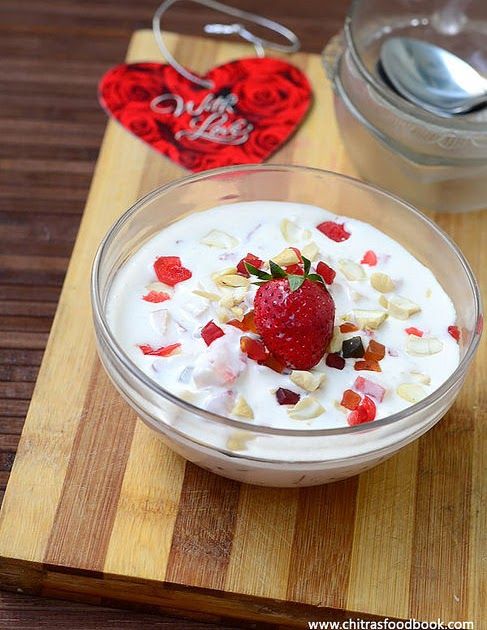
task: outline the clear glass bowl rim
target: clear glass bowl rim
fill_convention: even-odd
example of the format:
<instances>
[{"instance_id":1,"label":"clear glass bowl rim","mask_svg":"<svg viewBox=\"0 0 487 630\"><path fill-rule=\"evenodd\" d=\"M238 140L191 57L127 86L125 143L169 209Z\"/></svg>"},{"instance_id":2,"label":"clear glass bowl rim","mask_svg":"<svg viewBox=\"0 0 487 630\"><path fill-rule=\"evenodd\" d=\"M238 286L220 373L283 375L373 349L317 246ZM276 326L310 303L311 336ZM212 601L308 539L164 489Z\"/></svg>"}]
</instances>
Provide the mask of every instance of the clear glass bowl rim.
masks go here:
<instances>
[{"instance_id":1,"label":"clear glass bowl rim","mask_svg":"<svg viewBox=\"0 0 487 630\"><path fill-rule=\"evenodd\" d=\"M94 321L103 340L111 349L116 358L131 375L134 379L156 394L191 413L219 424L253 433L261 433L291 437L323 437L335 435L357 434L393 424L434 405L454 387L466 372L474 355L480 340L482 329L482 303L479 286L469 264L458 247L443 230L425 215L410 204L384 189L361 181L355 178L328 170L296 165L275 164L261 165L252 164L218 168L187 176L156 188L138 200L111 226L97 249L92 267L91 280L91 297ZM373 422L355 426L326 429L284 429L235 420L200 408L176 396L156 383L134 364L118 343L110 329L105 315L99 283L99 275L105 252L121 228L143 206L169 191L201 180L244 172L298 172L336 178L385 197L404 206L445 241L464 269L474 296L475 328L471 340L463 358L456 369L442 385L424 399L399 412Z\"/></svg>"},{"instance_id":2,"label":"clear glass bowl rim","mask_svg":"<svg viewBox=\"0 0 487 630\"><path fill-rule=\"evenodd\" d=\"M462 115L447 118L439 117L409 102L395 93L371 74L363 62L353 37L352 28L355 13L360 5L368 0L352 0L344 25L344 30L346 42L357 68L367 84L373 88L387 102L394 114L405 119L414 124L420 120L444 132L446 131L462 137L471 137L473 132L487 139L487 127L485 121L474 122L466 120Z\"/></svg>"}]
</instances>

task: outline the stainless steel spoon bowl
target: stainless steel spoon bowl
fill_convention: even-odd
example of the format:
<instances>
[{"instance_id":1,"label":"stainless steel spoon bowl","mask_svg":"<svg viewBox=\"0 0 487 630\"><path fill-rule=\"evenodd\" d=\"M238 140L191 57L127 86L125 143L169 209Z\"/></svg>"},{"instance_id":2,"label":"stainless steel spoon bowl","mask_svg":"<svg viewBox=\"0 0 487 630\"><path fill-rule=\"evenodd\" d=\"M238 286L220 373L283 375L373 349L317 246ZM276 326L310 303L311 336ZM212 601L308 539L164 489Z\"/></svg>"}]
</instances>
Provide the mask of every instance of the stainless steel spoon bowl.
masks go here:
<instances>
[{"instance_id":1,"label":"stainless steel spoon bowl","mask_svg":"<svg viewBox=\"0 0 487 630\"><path fill-rule=\"evenodd\" d=\"M385 41L381 48L380 61L384 72L396 90L407 99L426 110L438 115L447 116L465 113L487 101L487 79L481 75L469 64L445 49L421 40L403 37L394 37Z\"/></svg>"}]
</instances>

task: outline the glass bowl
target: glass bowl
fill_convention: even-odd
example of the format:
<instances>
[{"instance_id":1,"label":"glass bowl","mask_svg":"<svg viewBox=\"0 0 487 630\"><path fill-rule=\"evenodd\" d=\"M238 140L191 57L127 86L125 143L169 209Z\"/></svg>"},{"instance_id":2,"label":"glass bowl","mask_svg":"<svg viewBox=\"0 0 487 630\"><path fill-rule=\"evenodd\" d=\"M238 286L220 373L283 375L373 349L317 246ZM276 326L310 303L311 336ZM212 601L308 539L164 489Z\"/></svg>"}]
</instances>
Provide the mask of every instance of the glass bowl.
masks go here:
<instances>
[{"instance_id":1,"label":"glass bowl","mask_svg":"<svg viewBox=\"0 0 487 630\"><path fill-rule=\"evenodd\" d=\"M487 107L469 114L444 118L428 112L406 100L389 87L378 71L379 53L383 42L391 36L407 36L428 41L450 50L468 61L481 72L487 72L487 4L481 0L471 0L462 11L461 3L439 3L435 0L355 0L352 4L343 32L328 44L323 55L324 64L335 91L335 110L342 138L351 158L364 178L382 185L422 208L439 211L455 212L487 208Z\"/></svg>"},{"instance_id":2,"label":"glass bowl","mask_svg":"<svg viewBox=\"0 0 487 630\"><path fill-rule=\"evenodd\" d=\"M432 427L451 406L463 382L479 341L482 320L479 290L469 265L453 242L429 219L411 206L388 193L365 183L331 172L295 166L253 165L224 168L194 175L158 188L140 200L115 223L102 242L95 257L91 283L93 315L99 356L111 380L129 404L146 423L158 432L169 447L192 462L215 473L243 482L268 486L305 486L330 482L357 474L379 463ZM444 384L425 399L401 412L365 425L321 430L299 429L286 430L227 418L196 407L165 390L133 364L111 331L106 318L107 297L114 277L125 261L149 239L168 225L182 217L224 204L255 200L288 201L315 205L336 213L369 222L398 241L431 269L453 300L457 313L457 324L462 332L460 347L461 361L456 370Z\"/></svg>"}]
</instances>

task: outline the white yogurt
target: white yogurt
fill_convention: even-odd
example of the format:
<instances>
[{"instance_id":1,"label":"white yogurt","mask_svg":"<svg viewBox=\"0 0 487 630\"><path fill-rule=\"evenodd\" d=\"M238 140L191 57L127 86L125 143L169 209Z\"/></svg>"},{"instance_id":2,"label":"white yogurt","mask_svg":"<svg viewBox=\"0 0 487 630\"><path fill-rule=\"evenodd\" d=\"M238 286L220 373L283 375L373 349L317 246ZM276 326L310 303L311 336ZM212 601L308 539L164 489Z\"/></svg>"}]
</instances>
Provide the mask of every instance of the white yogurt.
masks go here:
<instances>
[{"instance_id":1,"label":"white yogurt","mask_svg":"<svg viewBox=\"0 0 487 630\"><path fill-rule=\"evenodd\" d=\"M345 217L337 217L317 207L292 203L260 201L222 206L190 216L173 224L154 237L132 256L116 275L108 298L107 313L110 327L120 344L135 364L162 387L202 408L241 420L232 410L238 397L243 396L255 416L248 423L284 428L315 429L346 427L348 412L338 405L345 389L352 389L358 375L382 386L386 391L383 401L377 402L377 418L383 418L412 404L398 394L400 384L418 383L418 372L423 375L421 386L425 395L431 393L447 379L459 364L459 346L448 332L448 327L455 324L456 314L451 300L432 273L399 244L369 224ZM223 289L214 283L211 275L235 265L249 252L266 261L291 245L302 249L312 241L320 249L312 265L322 260L338 272L334 282L328 287L336 305L336 325L343 323L343 317L356 309L388 310L378 302L382 294L370 285L370 276L378 272L386 274L394 281L395 289L384 296L388 299L396 295L408 298L422 309L405 320L389 316L373 334L375 340L386 346L388 352L380 364L382 372L354 370L355 359L347 359L343 371L328 367L323 359L311 372L324 374L323 384L311 394L293 383L288 374L280 374L251 360L240 351L239 341L244 332L221 321L231 316L219 303L194 294L194 290L203 290L226 297L233 294L231 289ZM173 287L154 287L170 294L169 300L156 304L142 300L157 280L153 265L159 256L180 256L183 266L192 271L192 277ZM319 416L302 421L289 416L289 406L277 404L275 390L281 387L316 399L324 410ZM407 351L408 326L424 331L424 338L435 338L442 350L419 357ZM359 264L366 250L374 251L379 259L375 266L361 265L365 278L351 281L340 270L340 260L346 259ZM343 223L351 236L343 242L334 242L315 227L327 219ZM210 230L221 230L235 239L228 248L213 247L201 242ZM145 344L157 348L174 343L181 343L179 352L167 357L144 355L139 346ZM207 347L199 332L211 319L226 333ZM280 227L284 217L298 226L291 243L285 240ZM245 311L251 310L256 287L251 285L240 307ZM361 329L344 337L360 335L366 348L371 334Z\"/></svg>"}]
</instances>

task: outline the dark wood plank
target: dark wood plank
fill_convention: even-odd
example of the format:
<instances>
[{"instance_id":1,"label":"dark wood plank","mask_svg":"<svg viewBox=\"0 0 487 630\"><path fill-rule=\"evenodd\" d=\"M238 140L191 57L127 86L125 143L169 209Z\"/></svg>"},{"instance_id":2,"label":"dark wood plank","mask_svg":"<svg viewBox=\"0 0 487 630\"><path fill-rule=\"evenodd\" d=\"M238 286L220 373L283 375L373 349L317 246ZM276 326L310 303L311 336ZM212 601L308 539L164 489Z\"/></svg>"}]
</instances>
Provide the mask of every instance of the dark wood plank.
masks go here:
<instances>
[{"instance_id":1,"label":"dark wood plank","mask_svg":"<svg viewBox=\"0 0 487 630\"><path fill-rule=\"evenodd\" d=\"M3 498L3 489L13 462L16 445L28 405L86 197L106 122L96 100L97 81L106 68L123 60L132 30L149 26L156 3L152 0L102 0L2 0L0 6L0 93L0 503ZM114 628L230 628L221 622L212 625L166 617L158 617L7 594L0 594L0 629L51 628L57 626L83 629ZM341 27L348 3L323 0L263 2L256 0L231 0L230 4L277 19L297 32L306 51L320 52L325 42ZM220 20L218 14L189 2L180 2L167 15L166 28L180 33L201 34L204 23Z\"/></svg>"}]
</instances>

